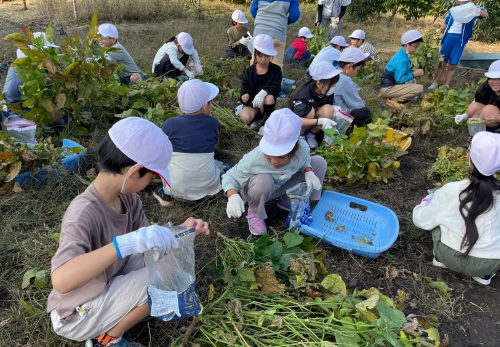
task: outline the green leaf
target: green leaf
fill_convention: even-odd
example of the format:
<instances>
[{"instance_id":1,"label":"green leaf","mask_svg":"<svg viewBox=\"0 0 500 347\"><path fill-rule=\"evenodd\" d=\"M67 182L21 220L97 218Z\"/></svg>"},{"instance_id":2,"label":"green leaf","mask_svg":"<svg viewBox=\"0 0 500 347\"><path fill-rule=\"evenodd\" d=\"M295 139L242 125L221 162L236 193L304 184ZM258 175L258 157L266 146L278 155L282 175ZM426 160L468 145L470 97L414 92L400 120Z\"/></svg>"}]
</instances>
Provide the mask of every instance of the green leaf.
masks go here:
<instances>
[{"instance_id":1,"label":"green leaf","mask_svg":"<svg viewBox=\"0 0 500 347\"><path fill-rule=\"evenodd\" d=\"M338 274L329 274L322 280L321 285L327 290L334 294L339 294L346 295L347 293L346 284Z\"/></svg>"},{"instance_id":2,"label":"green leaf","mask_svg":"<svg viewBox=\"0 0 500 347\"><path fill-rule=\"evenodd\" d=\"M39 314L39 312L33 308L31 304L30 304L24 300L21 300L21 303L25 311L29 317L33 317Z\"/></svg>"},{"instance_id":3,"label":"green leaf","mask_svg":"<svg viewBox=\"0 0 500 347\"><path fill-rule=\"evenodd\" d=\"M382 333L384 338L390 343L390 346L397 347L403 347L403 344L399 341L398 337L394 332L390 331L385 331Z\"/></svg>"},{"instance_id":4,"label":"green leaf","mask_svg":"<svg viewBox=\"0 0 500 347\"><path fill-rule=\"evenodd\" d=\"M40 289L44 288L47 284L46 276L46 272L45 270L41 270L37 272L35 276L35 286L39 289Z\"/></svg>"},{"instance_id":5,"label":"green leaf","mask_svg":"<svg viewBox=\"0 0 500 347\"><path fill-rule=\"evenodd\" d=\"M35 269L30 269L26 271L23 277L23 278L21 286L22 289L26 289L30 284L31 279L35 277L37 273L37 270Z\"/></svg>"},{"instance_id":6,"label":"green leaf","mask_svg":"<svg viewBox=\"0 0 500 347\"><path fill-rule=\"evenodd\" d=\"M295 232L288 232L284 235L283 239L287 248L290 248L295 247L301 245L304 239L304 237L300 235Z\"/></svg>"},{"instance_id":7,"label":"green leaf","mask_svg":"<svg viewBox=\"0 0 500 347\"><path fill-rule=\"evenodd\" d=\"M243 268L239 270L238 271L238 276L241 281L246 282L255 282L256 280L253 269Z\"/></svg>"},{"instance_id":8,"label":"green leaf","mask_svg":"<svg viewBox=\"0 0 500 347\"><path fill-rule=\"evenodd\" d=\"M276 241L266 248L264 255L266 255L266 254L271 258L276 259L280 258L283 252L283 245L280 241Z\"/></svg>"},{"instance_id":9,"label":"green leaf","mask_svg":"<svg viewBox=\"0 0 500 347\"><path fill-rule=\"evenodd\" d=\"M443 294L448 294L449 290L450 291L449 287L445 282L441 281L435 281L428 277L424 277L425 281L426 280L430 287L431 287L437 290Z\"/></svg>"},{"instance_id":10,"label":"green leaf","mask_svg":"<svg viewBox=\"0 0 500 347\"><path fill-rule=\"evenodd\" d=\"M355 305L356 310L359 314L361 318L365 321L369 323L373 323L377 321L378 319L377 315L374 313L370 311L370 310L374 309L379 301L379 294L375 294L373 295L367 299Z\"/></svg>"},{"instance_id":11,"label":"green leaf","mask_svg":"<svg viewBox=\"0 0 500 347\"><path fill-rule=\"evenodd\" d=\"M386 326L392 329L395 328L401 328L404 323L406 322L406 318L403 312L389 306L385 301L379 300L376 306L379 313L380 319Z\"/></svg>"}]
</instances>

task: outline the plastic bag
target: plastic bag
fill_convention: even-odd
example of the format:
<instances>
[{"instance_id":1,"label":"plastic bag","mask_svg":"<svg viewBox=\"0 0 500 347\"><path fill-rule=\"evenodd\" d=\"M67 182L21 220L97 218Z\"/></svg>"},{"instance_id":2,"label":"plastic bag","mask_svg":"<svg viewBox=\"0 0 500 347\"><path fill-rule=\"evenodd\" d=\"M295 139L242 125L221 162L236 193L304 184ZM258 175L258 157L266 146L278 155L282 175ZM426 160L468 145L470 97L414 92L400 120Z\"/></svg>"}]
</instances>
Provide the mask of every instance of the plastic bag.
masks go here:
<instances>
[{"instance_id":1,"label":"plastic bag","mask_svg":"<svg viewBox=\"0 0 500 347\"><path fill-rule=\"evenodd\" d=\"M332 119L337 123L336 128L340 135L345 134L351 125L354 119L351 115L348 114L341 110L338 106L334 106L335 110Z\"/></svg>"},{"instance_id":2,"label":"plastic bag","mask_svg":"<svg viewBox=\"0 0 500 347\"><path fill-rule=\"evenodd\" d=\"M286 194L290 200L290 212L287 218L286 223L289 228L299 228L302 224L309 225L312 223L312 212L310 204L310 196L313 190L310 190L305 182L302 182L286 190Z\"/></svg>"},{"instance_id":3,"label":"plastic bag","mask_svg":"<svg viewBox=\"0 0 500 347\"><path fill-rule=\"evenodd\" d=\"M37 142L35 137L36 133L37 124L33 121L22 118L17 115L9 115L4 122L6 129L8 137L13 137L19 139L20 143L32 144L36 144Z\"/></svg>"},{"instance_id":4,"label":"plastic bag","mask_svg":"<svg viewBox=\"0 0 500 347\"><path fill-rule=\"evenodd\" d=\"M155 261L155 251L150 251L146 253L145 260L146 266L150 272L150 278L154 279L152 283L148 286L148 301L151 311L150 315L163 321L168 321L176 319L195 316L201 313L202 309L202 305L195 291L195 266L194 239L195 235L192 229L186 230L179 234L178 232L183 230L183 227L176 227L166 226L173 230L180 246L176 249L172 249L167 255Z\"/></svg>"}]
</instances>

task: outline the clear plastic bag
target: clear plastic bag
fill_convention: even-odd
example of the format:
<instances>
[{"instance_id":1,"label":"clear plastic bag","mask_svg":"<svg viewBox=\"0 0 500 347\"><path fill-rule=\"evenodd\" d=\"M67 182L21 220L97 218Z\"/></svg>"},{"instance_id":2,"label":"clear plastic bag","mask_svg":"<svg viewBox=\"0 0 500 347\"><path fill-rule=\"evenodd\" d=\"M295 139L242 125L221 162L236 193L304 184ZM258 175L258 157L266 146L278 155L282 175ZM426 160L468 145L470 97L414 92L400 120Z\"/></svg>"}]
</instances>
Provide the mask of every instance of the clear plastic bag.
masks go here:
<instances>
[{"instance_id":1,"label":"clear plastic bag","mask_svg":"<svg viewBox=\"0 0 500 347\"><path fill-rule=\"evenodd\" d=\"M286 223L289 228L299 228L302 224L309 225L312 223L312 211L310 205L310 197L312 190L308 188L307 184L304 182L302 182L286 190L286 194L290 200L290 212L287 218Z\"/></svg>"},{"instance_id":2,"label":"clear plastic bag","mask_svg":"<svg viewBox=\"0 0 500 347\"><path fill-rule=\"evenodd\" d=\"M180 246L176 249L172 249L168 254L161 258L156 260L154 251L147 252L145 256L145 263L150 272L150 276L153 280L148 287L148 300L151 311L151 316L164 321L168 321L176 319L195 316L201 313L202 309L202 305L195 291L195 282L196 278L195 274L194 233L192 230L186 230L179 234L183 227L178 227L166 226L173 230Z\"/></svg>"},{"instance_id":3,"label":"clear plastic bag","mask_svg":"<svg viewBox=\"0 0 500 347\"><path fill-rule=\"evenodd\" d=\"M37 144L36 137L35 138L36 132L37 124L33 121L22 118L17 115L12 114L4 120L4 124L6 128L7 136L12 137L19 139L18 143L31 144Z\"/></svg>"},{"instance_id":4,"label":"clear plastic bag","mask_svg":"<svg viewBox=\"0 0 500 347\"><path fill-rule=\"evenodd\" d=\"M332 119L337 123L336 128L338 132L340 135L345 134L351 125L354 119L352 116L346 113L339 108L334 106L335 108L334 114Z\"/></svg>"}]
</instances>

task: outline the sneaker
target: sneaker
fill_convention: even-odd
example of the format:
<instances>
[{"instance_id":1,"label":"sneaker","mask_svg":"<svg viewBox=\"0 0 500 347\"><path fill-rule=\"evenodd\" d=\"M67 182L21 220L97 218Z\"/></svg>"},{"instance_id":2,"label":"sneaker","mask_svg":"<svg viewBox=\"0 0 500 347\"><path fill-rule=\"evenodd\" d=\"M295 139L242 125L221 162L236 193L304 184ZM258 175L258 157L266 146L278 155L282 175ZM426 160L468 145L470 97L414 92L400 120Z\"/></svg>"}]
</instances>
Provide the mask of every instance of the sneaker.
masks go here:
<instances>
[{"instance_id":1,"label":"sneaker","mask_svg":"<svg viewBox=\"0 0 500 347\"><path fill-rule=\"evenodd\" d=\"M128 340L122 337L119 341L115 342L109 342L108 344L104 345L100 344L97 340L98 339L87 340L85 344L85 347L144 347L144 345L140 344L140 343L128 341Z\"/></svg>"},{"instance_id":2,"label":"sneaker","mask_svg":"<svg viewBox=\"0 0 500 347\"><path fill-rule=\"evenodd\" d=\"M163 189L163 185L158 185L155 189L153 193L154 198L160 203L160 205L165 207L169 206L173 204L173 197L170 195L165 193Z\"/></svg>"},{"instance_id":3,"label":"sneaker","mask_svg":"<svg viewBox=\"0 0 500 347\"><path fill-rule=\"evenodd\" d=\"M439 86L438 85L437 83L432 83L427 89L427 90L431 90L430 91L435 89Z\"/></svg>"},{"instance_id":4,"label":"sneaker","mask_svg":"<svg viewBox=\"0 0 500 347\"><path fill-rule=\"evenodd\" d=\"M267 228L266 224L264 220L259 218L254 211L249 209L247 214L247 218L249 227L249 231L254 235L259 236L257 235L262 235L267 233Z\"/></svg>"},{"instance_id":5,"label":"sneaker","mask_svg":"<svg viewBox=\"0 0 500 347\"><path fill-rule=\"evenodd\" d=\"M442 263L434 256L432 262L433 265L440 268L446 269L447 267L446 265Z\"/></svg>"},{"instance_id":6,"label":"sneaker","mask_svg":"<svg viewBox=\"0 0 500 347\"><path fill-rule=\"evenodd\" d=\"M285 195L284 195L277 199L277 204L276 202L277 207L283 210L290 212L291 208L291 201L289 197Z\"/></svg>"},{"instance_id":7,"label":"sneaker","mask_svg":"<svg viewBox=\"0 0 500 347\"><path fill-rule=\"evenodd\" d=\"M307 142L311 149L313 149L317 148L319 144L318 143L316 139L316 134L309 132L308 132L305 137Z\"/></svg>"},{"instance_id":8,"label":"sneaker","mask_svg":"<svg viewBox=\"0 0 500 347\"><path fill-rule=\"evenodd\" d=\"M492 278L496 276L496 273L495 273L490 276L480 277L472 277L472 279L478 283L486 286L490 285L491 281Z\"/></svg>"}]
</instances>

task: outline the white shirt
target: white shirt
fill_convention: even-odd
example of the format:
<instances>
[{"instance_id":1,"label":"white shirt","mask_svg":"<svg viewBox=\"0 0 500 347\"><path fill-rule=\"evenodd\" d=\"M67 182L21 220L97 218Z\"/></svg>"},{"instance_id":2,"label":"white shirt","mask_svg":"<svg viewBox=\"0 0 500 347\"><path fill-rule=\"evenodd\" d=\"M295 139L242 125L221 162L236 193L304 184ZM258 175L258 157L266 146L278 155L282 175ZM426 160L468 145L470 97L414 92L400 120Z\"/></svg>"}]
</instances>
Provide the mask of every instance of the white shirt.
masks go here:
<instances>
[{"instance_id":1,"label":"white shirt","mask_svg":"<svg viewBox=\"0 0 500 347\"><path fill-rule=\"evenodd\" d=\"M463 24L454 21L450 28L449 27L448 33L453 34L462 34L462 28Z\"/></svg>"},{"instance_id":2,"label":"white shirt","mask_svg":"<svg viewBox=\"0 0 500 347\"><path fill-rule=\"evenodd\" d=\"M340 10L342 6L347 6L351 4L351 0L318 0L318 5L323 5L323 10L322 14L324 18L338 17L340 13Z\"/></svg>"},{"instance_id":3,"label":"white shirt","mask_svg":"<svg viewBox=\"0 0 500 347\"><path fill-rule=\"evenodd\" d=\"M465 232L465 223L459 212L459 194L469 183L469 179L457 182L449 183L436 191L431 201L428 205L419 205L414 208L413 213L413 223L418 227L425 230L431 230L437 227L441 228L441 242L446 245L455 250L463 253L467 250L460 248ZM490 210L480 215L475 221L478 230L479 238L468 255L480 258L493 259L500 259L500 193L496 192L493 206Z\"/></svg>"},{"instance_id":4,"label":"white shirt","mask_svg":"<svg viewBox=\"0 0 500 347\"><path fill-rule=\"evenodd\" d=\"M168 55L173 66L181 71L186 67L178 60L184 55L180 53L174 41L163 44L157 52L154 59L152 66L152 74L155 70L155 66L159 64L165 55ZM197 52L195 48L191 57L196 65L201 63Z\"/></svg>"}]
</instances>

